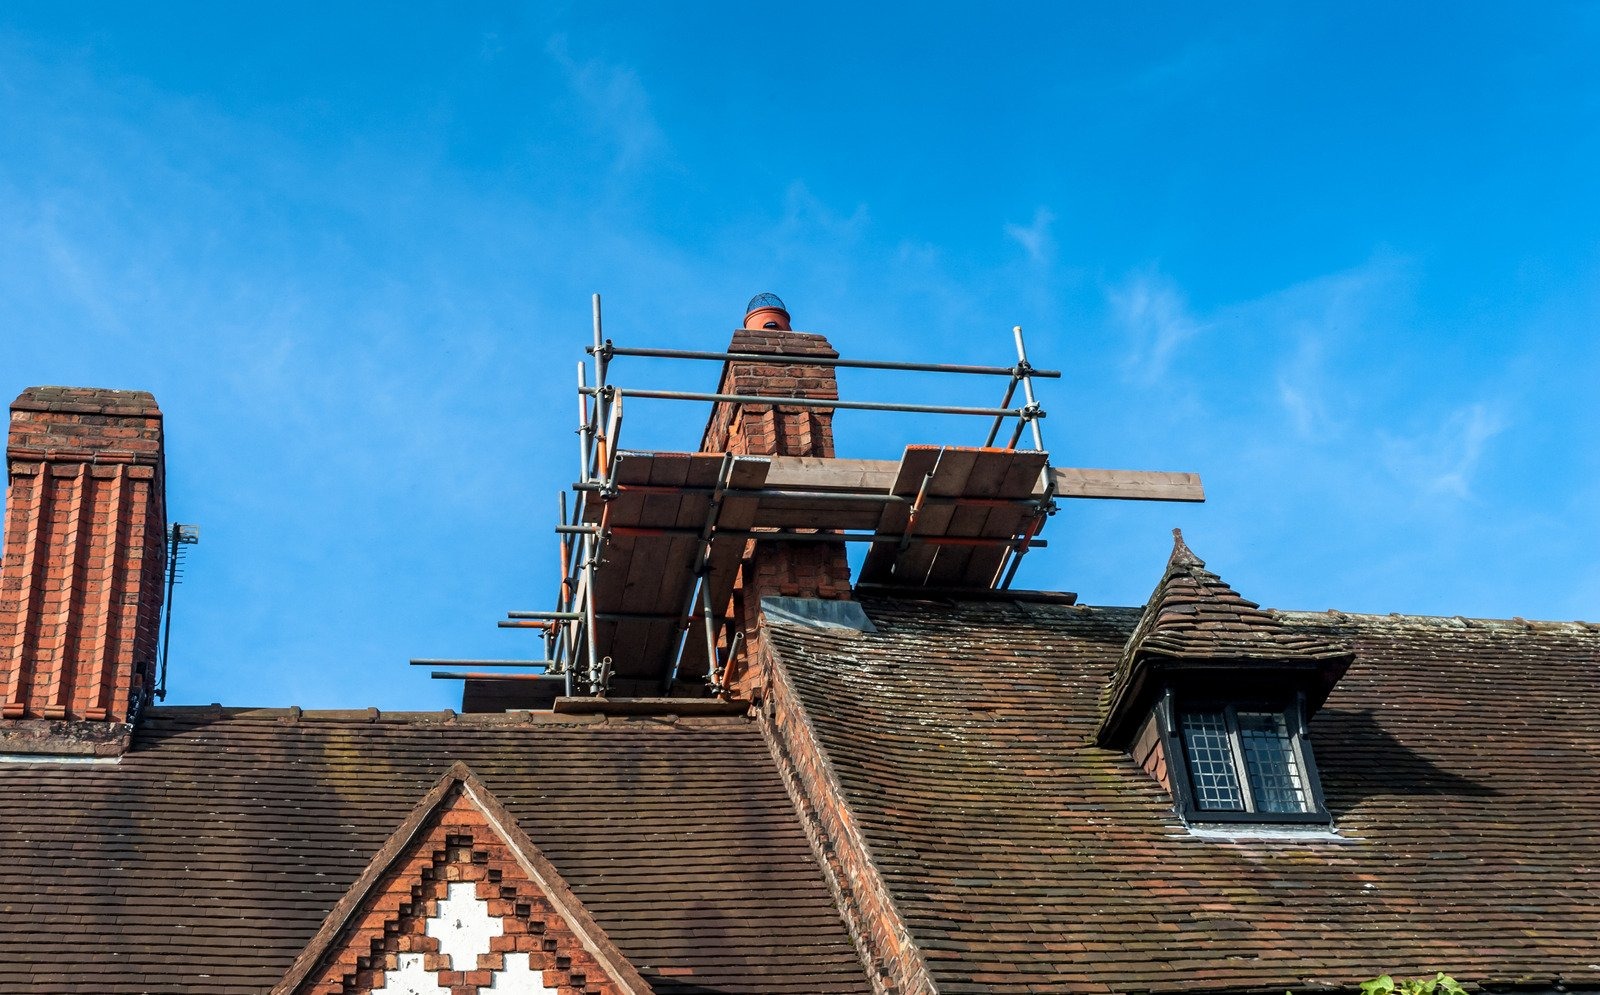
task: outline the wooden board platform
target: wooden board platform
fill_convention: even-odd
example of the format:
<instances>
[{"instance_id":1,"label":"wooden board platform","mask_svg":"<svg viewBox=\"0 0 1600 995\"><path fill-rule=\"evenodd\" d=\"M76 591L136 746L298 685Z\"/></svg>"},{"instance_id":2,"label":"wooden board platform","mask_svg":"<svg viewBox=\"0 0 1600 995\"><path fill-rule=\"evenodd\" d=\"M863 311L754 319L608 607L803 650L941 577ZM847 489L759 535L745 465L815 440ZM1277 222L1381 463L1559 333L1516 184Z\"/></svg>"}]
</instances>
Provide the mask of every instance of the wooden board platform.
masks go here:
<instances>
[{"instance_id":1,"label":"wooden board platform","mask_svg":"<svg viewBox=\"0 0 1600 995\"><path fill-rule=\"evenodd\" d=\"M1041 482L1048 458L1044 452L950 447L908 447L891 488L892 493L912 499L913 504L896 504L885 508L876 530L879 535L902 537L899 543L873 543L858 577L861 582L913 587L934 586L993 587L1011 542L1043 512L1025 502L1042 495ZM919 509L914 502L926 479L926 499Z\"/></svg>"},{"instance_id":2,"label":"wooden board platform","mask_svg":"<svg viewBox=\"0 0 1600 995\"><path fill-rule=\"evenodd\" d=\"M715 504L723 454L624 451L617 453L611 497L587 502L584 519L601 530L601 552L593 574L598 654L611 657L615 678L631 681L665 680L677 660L679 679L703 678L709 668L695 572L704 548L706 583L715 612L725 610L752 531L837 530L880 537L869 546L858 581L881 586L989 589L998 583L1012 547L1043 524L1041 505L1048 497L1203 501L1200 479L1192 474L1050 468L1044 452L982 448L911 446L900 461L734 456L720 504ZM709 547L701 539L711 519Z\"/></svg>"},{"instance_id":3,"label":"wooden board platform","mask_svg":"<svg viewBox=\"0 0 1600 995\"><path fill-rule=\"evenodd\" d=\"M621 453L616 466L617 497L594 511L594 523L602 527L602 547L594 573L597 647L601 656L612 656L615 676L626 679L663 677L678 650L697 581L694 571L700 548L699 534L705 526L723 461L722 454ZM729 484L745 491L760 488L768 468L764 460L734 459ZM720 510L723 527L746 527L754 499L731 494ZM730 591L738 559L713 558L711 584Z\"/></svg>"}]
</instances>

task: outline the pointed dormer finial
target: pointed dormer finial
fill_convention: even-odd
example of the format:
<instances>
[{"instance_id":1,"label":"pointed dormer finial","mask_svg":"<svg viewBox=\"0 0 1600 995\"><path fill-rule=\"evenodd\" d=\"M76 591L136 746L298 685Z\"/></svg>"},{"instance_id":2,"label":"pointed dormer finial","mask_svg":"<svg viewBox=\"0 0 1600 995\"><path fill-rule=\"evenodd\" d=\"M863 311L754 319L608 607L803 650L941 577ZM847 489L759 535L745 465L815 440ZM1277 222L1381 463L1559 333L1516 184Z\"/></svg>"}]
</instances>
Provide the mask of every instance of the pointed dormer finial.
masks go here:
<instances>
[{"instance_id":1,"label":"pointed dormer finial","mask_svg":"<svg viewBox=\"0 0 1600 995\"><path fill-rule=\"evenodd\" d=\"M1200 560L1187 545L1184 539L1180 528L1173 528L1172 532L1174 540L1173 550L1170 559L1170 563L1177 564L1204 566L1204 561Z\"/></svg>"}]
</instances>

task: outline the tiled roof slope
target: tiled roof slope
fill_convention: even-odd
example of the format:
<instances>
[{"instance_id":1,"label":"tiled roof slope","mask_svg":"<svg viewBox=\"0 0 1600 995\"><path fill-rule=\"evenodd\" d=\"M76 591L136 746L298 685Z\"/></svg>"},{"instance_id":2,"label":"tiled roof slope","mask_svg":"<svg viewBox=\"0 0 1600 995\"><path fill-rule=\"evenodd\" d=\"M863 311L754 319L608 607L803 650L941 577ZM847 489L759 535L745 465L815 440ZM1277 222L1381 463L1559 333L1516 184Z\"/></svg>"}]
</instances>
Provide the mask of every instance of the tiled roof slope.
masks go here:
<instances>
[{"instance_id":1,"label":"tiled roof slope","mask_svg":"<svg viewBox=\"0 0 1600 995\"><path fill-rule=\"evenodd\" d=\"M0 822L0 992L265 992L274 985L386 839L455 760L466 763L536 842L612 940L659 994L866 992L865 975L757 727L744 718L631 719L551 716L441 717L205 710L153 709L127 755L114 765L0 763L6 814Z\"/></svg>"},{"instance_id":2,"label":"tiled roof slope","mask_svg":"<svg viewBox=\"0 0 1600 995\"><path fill-rule=\"evenodd\" d=\"M1125 754L1092 745L1101 693L1140 615L1140 609L868 600L873 636L772 625L780 679L790 681L807 710L879 869L942 994L1283 989L1352 984L1382 972L1413 975L1443 969L1468 982L1600 984L1600 632L1577 624L1475 623L1438 619L1272 613L1292 633L1350 644L1358 658L1309 729L1341 841L1201 839L1185 831L1162 788Z\"/></svg>"}]
</instances>

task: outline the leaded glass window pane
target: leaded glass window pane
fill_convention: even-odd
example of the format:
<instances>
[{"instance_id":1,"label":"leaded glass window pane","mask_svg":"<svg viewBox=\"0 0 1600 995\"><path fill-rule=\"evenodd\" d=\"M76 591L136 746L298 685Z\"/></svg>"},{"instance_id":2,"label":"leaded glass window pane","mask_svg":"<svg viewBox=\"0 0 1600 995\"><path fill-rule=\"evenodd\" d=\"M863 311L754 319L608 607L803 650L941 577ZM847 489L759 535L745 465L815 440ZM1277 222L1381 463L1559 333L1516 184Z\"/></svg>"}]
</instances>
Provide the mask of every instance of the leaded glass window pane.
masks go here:
<instances>
[{"instance_id":1,"label":"leaded glass window pane","mask_svg":"<svg viewBox=\"0 0 1600 995\"><path fill-rule=\"evenodd\" d=\"M1266 713L1238 712L1237 717L1241 749L1246 767L1246 776L1256 812L1303 812L1307 810L1307 795L1293 746L1293 739L1284 714L1280 712Z\"/></svg>"},{"instance_id":2,"label":"leaded glass window pane","mask_svg":"<svg viewBox=\"0 0 1600 995\"><path fill-rule=\"evenodd\" d=\"M1211 810L1239 810L1244 807L1234 765L1225 714L1221 711L1189 711L1182 714L1182 730L1185 755L1194 789L1196 803L1199 808Z\"/></svg>"}]
</instances>

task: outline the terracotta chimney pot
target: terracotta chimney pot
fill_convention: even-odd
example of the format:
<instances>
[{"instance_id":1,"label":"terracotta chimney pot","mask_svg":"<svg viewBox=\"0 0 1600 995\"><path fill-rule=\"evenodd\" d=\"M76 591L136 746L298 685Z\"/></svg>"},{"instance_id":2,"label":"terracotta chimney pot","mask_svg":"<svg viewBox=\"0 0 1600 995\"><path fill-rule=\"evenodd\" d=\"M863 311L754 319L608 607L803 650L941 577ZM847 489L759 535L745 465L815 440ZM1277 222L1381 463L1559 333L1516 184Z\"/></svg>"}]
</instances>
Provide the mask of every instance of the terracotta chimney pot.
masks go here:
<instances>
[{"instance_id":1,"label":"terracotta chimney pot","mask_svg":"<svg viewBox=\"0 0 1600 995\"><path fill-rule=\"evenodd\" d=\"M752 298L748 305L743 328L755 330L791 330L791 318L784 304L776 295L769 293L761 293Z\"/></svg>"}]
</instances>

